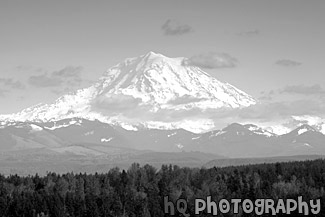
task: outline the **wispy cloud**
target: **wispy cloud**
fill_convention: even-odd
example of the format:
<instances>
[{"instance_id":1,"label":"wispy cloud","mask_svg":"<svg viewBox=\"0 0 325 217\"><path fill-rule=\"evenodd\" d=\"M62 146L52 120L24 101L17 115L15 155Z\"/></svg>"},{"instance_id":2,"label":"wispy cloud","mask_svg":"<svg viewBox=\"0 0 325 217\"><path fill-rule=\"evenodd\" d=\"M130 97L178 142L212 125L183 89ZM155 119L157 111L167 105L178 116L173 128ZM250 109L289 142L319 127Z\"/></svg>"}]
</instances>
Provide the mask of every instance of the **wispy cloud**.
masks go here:
<instances>
[{"instance_id":1,"label":"wispy cloud","mask_svg":"<svg viewBox=\"0 0 325 217\"><path fill-rule=\"evenodd\" d=\"M210 52L193 56L183 62L184 65L192 65L197 66L203 68L211 69L220 68L232 68L237 66L238 62L238 60L230 55L226 53L222 53Z\"/></svg>"},{"instance_id":2,"label":"wispy cloud","mask_svg":"<svg viewBox=\"0 0 325 217\"><path fill-rule=\"evenodd\" d=\"M61 78L57 77L51 77L53 76L46 74L48 73L45 73L41 75L31 76L30 76L29 80L29 84L36 87L51 87L60 86L63 82L63 80Z\"/></svg>"},{"instance_id":3,"label":"wispy cloud","mask_svg":"<svg viewBox=\"0 0 325 217\"><path fill-rule=\"evenodd\" d=\"M42 73L44 74L30 76L28 80L29 84L33 86L42 88L45 87L58 87L66 84L69 86L73 85L72 86L76 85L81 82L81 75L82 67L78 66L76 67L72 66L68 66L64 68L50 73Z\"/></svg>"},{"instance_id":4,"label":"wispy cloud","mask_svg":"<svg viewBox=\"0 0 325 217\"><path fill-rule=\"evenodd\" d=\"M269 95L264 95L258 98L260 101L269 101L273 100L273 97Z\"/></svg>"},{"instance_id":5,"label":"wispy cloud","mask_svg":"<svg viewBox=\"0 0 325 217\"><path fill-rule=\"evenodd\" d=\"M282 88L268 91L263 91L261 96L259 99L264 102L258 105L243 109L240 114L242 118L251 118L255 119L264 118L270 120L277 117L282 118L289 117L293 115L301 116L302 115L325 115L325 100L321 97L325 95L325 89L318 84L310 85L304 85L287 85ZM288 96L284 96L283 94L289 94L291 98L288 101Z\"/></svg>"},{"instance_id":6,"label":"wispy cloud","mask_svg":"<svg viewBox=\"0 0 325 217\"><path fill-rule=\"evenodd\" d=\"M308 95L312 95L325 94L325 90L318 84L316 84L314 85L309 86L305 85L289 85L285 87L278 92L282 93L297 94Z\"/></svg>"},{"instance_id":7,"label":"wispy cloud","mask_svg":"<svg viewBox=\"0 0 325 217\"><path fill-rule=\"evenodd\" d=\"M239 117L247 119L259 119L270 120L278 118L287 117L294 115L318 114L322 111L318 102L314 100L297 100L289 102L287 101L266 103L244 109L240 112Z\"/></svg>"},{"instance_id":8,"label":"wispy cloud","mask_svg":"<svg viewBox=\"0 0 325 217\"><path fill-rule=\"evenodd\" d=\"M301 99L303 100L283 101L274 102L272 101L266 101L260 104L240 109L226 110L228 109L220 110L217 112L214 110L207 110L205 113L209 118L218 122L222 122L227 123L236 120L236 122L257 122L264 123L268 122L281 121L285 119L290 118L293 116L314 115L315 116L324 115L325 107L325 103L320 103L320 100L308 99Z\"/></svg>"},{"instance_id":9,"label":"wispy cloud","mask_svg":"<svg viewBox=\"0 0 325 217\"><path fill-rule=\"evenodd\" d=\"M24 89L27 87L24 84L19 81L17 81L11 78L0 78L0 84L9 88L14 89Z\"/></svg>"},{"instance_id":10,"label":"wispy cloud","mask_svg":"<svg viewBox=\"0 0 325 217\"><path fill-rule=\"evenodd\" d=\"M4 97L6 95L4 94L8 92L9 91L2 89L0 89L0 97Z\"/></svg>"},{"instance_id":11,"label":"wispy cloud","mask_svg":"<svg viewBox=\"0 0 325 217\"><path fill-rule=\"evenodd\" d=\"M115 94L107 95L107 94L97 98L91 102L91 106L93 110L101 113L108 116L118 116L120 120L124 120L133 122L134 121L153 120L157 114L150 111L151 107L150 105L143 104L142 100L138 98L132 96L121 94Z\"/></svg>"},{"instance_id":12,"label":"wispy cloud","mask_svg":"<svg viewBox=\"0 0 325 217\"><path fill-rule=\"evenodd\" d=\"M164 34L167 35L174 36L187 34L194 31L193 30L192 27L187 24L183 24L176 20L170 19L168 19L162 26L161 28Z\"/></svg>"},{"instance_id":13,"label":"wispy cloud","mask_svg":"<svg viewBox=\"0 0 325 217\"><path fill-rule=\"evenodd\" d=\"M197 102L205 100L203 97L202 99L194 98L193 96L187 95L183 95L185 96L182 96L168 102L168 104L175 105L179 105L186 104L190 103Z\"/></svg>"},{"instance_id":14,"label":"wispy cloud","mask_svg":"<svg viewBox=\"0 0 325 217\"><path fill-rule=\"evenodd\" d=\"M231 109L227 108L221 109L207 109L203 111L197 108L194 108L186 110L163 109L153 112L151 105L147 105L138 99L131 96L121 95L108 95L97 98L92 104L92 109L93 109L106 115L117 116L131 122L136 120L147 121L153 121L174 122L187 120L191 119L196 120L209 120L215 122L216 126L223 126L232 122L247 123L261 123L265 124L273 122L279 122L290 119L293 116L297 116L312 115L317 116L324 115L325 107L325 102L318 99L294 99L290 101L283 100L281 101L275 101L271 98L265 98L263 102L249 107L238 109ZM175 105L184 104L197 101L188 95L168 103Z\"/></svg>"},{"instance_id":15,"label":"wispy cloud","mask_svg":"<svg viewBox=\"0 0 325 217\"><path fill-rule=\"evenodd\" d=\"M72 66L68 66L60 70L52 72L52 76L56 77L71 78L79 78L80 75L83 68L80 66L75 66L77 67Z\"/></svg>"},{"instance_id":16,"label":"wispy cloud","mask_svg":"<svg viewBox=\"0 0 325 217\"><path fill-rule=\"evenodd\" d=\"M107 112L120 112L130 110L132 110L139 106L142 101L138 98L135 98L131 96L125 95L119 94L121 95L116 95L112 94L114 95L104 95L100 97L99 97L94 101L92 103L93 107L98 109L100 110L104 110Z\"/></svg>"},{"instance_id":17,"label":"wispy cloud","mask_svg":"<svg viewBox=\"0 0 325 217\"><path fill-rule=\"evenodd\" d=\"M46 71L44 69L40 67L36 67L29 65L19 65L14 68L17 70L17 71L25 73L26 72L36 72L41 73Z\"/></svg>"},{"instance_id":18,"label":"wispy cloud","mask_svg":"<svg viewBox=\"0 0 325 217\"><path fill-rule=\"evenodd\" d=\"M292 60L288 59L283 59L276 61L275 64L280 66L289 67L296 67L302 65L302 63Z\"/></svg>"}]
</instances>

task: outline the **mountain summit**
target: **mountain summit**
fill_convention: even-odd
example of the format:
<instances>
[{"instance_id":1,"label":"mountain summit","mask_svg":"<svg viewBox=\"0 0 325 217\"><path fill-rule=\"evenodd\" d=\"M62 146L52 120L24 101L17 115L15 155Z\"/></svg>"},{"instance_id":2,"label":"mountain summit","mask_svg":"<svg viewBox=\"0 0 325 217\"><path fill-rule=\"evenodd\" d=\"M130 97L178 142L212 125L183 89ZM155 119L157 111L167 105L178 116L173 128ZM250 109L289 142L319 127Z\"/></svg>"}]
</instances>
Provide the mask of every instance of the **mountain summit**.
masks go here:
<instances>
[{"instance_id":1,"label":"mountain summit","mask_svg":"<svg viewBox=\"0 0 325 217\"><path fill-rule=\"evenodd\" d=\"M186 58L169 58L153 52L149 52L148 54L135 58L128 59L114 67L110 68L105 74L102 79L101 89L102 93L108 96L112 95L121 94L131 96L136 99L140 99L142 103L148 104L152 105L154 109L165 108L186 109L195 108L199 108L203 109L212 108L230 107L231 108L244 107L255 104L255 100L250 96L242 91L227 83L223 83L203 71L198 67L186 65Z\"/></svg>"},{"instance_id":2,"label":"mountain summit","mask_svg":"<svg viewBox=\"0 0 325 217\"><path fill-rule=\"evenodd\" d=\"M22 111L16 114L2 116L2 118L19 121L32 121L43 122L76 117L81 117L92 120L97 119L107 123L118 122L120 123L130 119L141 123L148 122L168 122L169 126L176 128L177 126L172 124L170 120L163 120L167 117L166 112L170 117L175 113L194 111L203 111L207 109L232 108L237 108L246 107L257 103L251 96L231 85L227 83L223 83L202 70L198 67L187 64L187 59L183 57L175 58L171 58L152 52L141 56L127 59L123 62L112 67L105 72L98 82L87 88L78 90L74 93L62 96L52 104L40 104ZM159 114L158 118L154 114ZM178 124L182 120L177 120Z\"/></svg>"}]
</instances>

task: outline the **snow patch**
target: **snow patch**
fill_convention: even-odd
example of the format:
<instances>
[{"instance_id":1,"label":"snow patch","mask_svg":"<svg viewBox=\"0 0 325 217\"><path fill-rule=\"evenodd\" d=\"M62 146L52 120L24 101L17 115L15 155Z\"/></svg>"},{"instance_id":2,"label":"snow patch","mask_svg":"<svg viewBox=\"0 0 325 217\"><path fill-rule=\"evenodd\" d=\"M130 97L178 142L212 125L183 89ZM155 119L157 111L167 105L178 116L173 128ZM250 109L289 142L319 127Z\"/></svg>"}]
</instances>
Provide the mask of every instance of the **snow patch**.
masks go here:
<instances>
[{"instance_id":1,"label":"snow patch","mask_svg":"<svg viewBox=\"0 0 325 217\"><path fill-rule=\"evenodd\" d=\"M84 134L85 136L94 135L94 131L91 131L87 132Z\"/></svg>"},{"instance_id":2,"label":"snow patch","mask_svg":"<svg viewBox=\"0 0 325 217\"><path fill-rule=\"evenodd\" d=\"M254 133L262 135L265 135L267 137L271 137L275 135L267 131L265 131L261 132L257 131L255 132Z\"/></svg>"},{"instance_id":3,"label":"snow patch","mask_svg":"<svg viewBox=\"0 0 325 217\"><path fill-rule=\"evenodd\" d=\"M325 123L321 125L320 128L320 132L324 134L325 136Z\"/></svg>"},{"instance_id":4,"label":"snow patch","mask_svg":"<svg viewBox=\"0 0 325 217\"><path fill-rule=\"evenodd\" d=\"M113 138L112 137L110 138L106 139L108 138L102 138L101 140L102 144L104 142L110 142Z\"/></svg>"},{"instance_id":5,"label":"snow patch","mask_svg":"<svg viewBox=\"0 0 325 217\"><path fill-rule=\"evenodd\" d=\"M177 132L175 132L166 136L169 137L173 136L177 134Z\"/></svg>"},{"instance_id":6,"label":"snow patch","mask_svg":"<svg viewBox=\"0 0 325 217\"><path fill-rule=\"evenodd\" d=\"M273 125L262 126L264 127L262 128L267 128L271 129L272 132L277 135L283 135L288 133L292 130L291 129L282 125L280 125L277 123Z\"/></svg>"},{"instance_id":7,"label":"snow patch","mask_svg":"<svg viewBox=\"0 0 325 217\"><path fill-rule=\"evenodd\" d=\"M248 129L249 130L255 134L262 135L266 136L267 137L271 137L275 135L270 132L259 127L255 126L249 126Z\"/></svg>"},{"instance_id":8,"label":"snow patch","mask_svg":"<svg viewBox=\"0 0 325 217\"><path fill-rule=\"evenodd\" d=\"M42 131L43 129L43 128L34 124L31 124L30 126L32 129L32 131Z\"/></svg>"},{"instance_id":9,"label":"snow patch","mask_svg":"<svg viewBox=\"0 0 325 217\"><path fill-rule=\"evenodd\" d=\"M304 128L303 129L299 129L298 131L298 135L300 135L308 131L308 129Z\"/></svg>"},{"instance_id":10,"label":"snow patch","mask_svg":"<svg viewBox=\"0 0 325 217\"><path fill-rule=\"evenodd\" d=\"M74 119L70 121L69 124L72 125L79 125L79 127L82 123L82 120L81 119L75 120Z\"/></svg>"},{"instance_id":11,"label":"snow patch","mask_svg":"<svg viewBox=\"0 0 325 217\"><path fill-rule=\"evenodd\" d=\"M305 143L304 144L305 146L313 148L313 146L309 145L311 144Z\"/></svg>"},{"instance_id":12,"label":"snow patch","mask_svg":"<svg viewBox=\"0 0 325 217\"><path fill-rule=\"evenodd\" d=\"M69 124L56 125L56 122L53 127L43 127L49 130L54 130L62 128L68 127L71 125Z\"/></svg>"},{"instance_id":13,"label":"snow patch","mask_svg":"<svg viewBox=\"0 0 325 217\"><path fill-rule=\"evenodd\" d=\"M125 123L120 123L120 126L126 130L131 131L137 131L139 130L135 127L129 124Z\"/></svg>"},{"instance_id":14,"label":"snow patch","mask_svg":"<svg viewBox=\"0 0 325 217\"><path fill-rule=\"evenodd\" d=\"M218 132L214 134L214 136L218 136L222 135L226 133L226 131L220 130L222 131L218 131Z\"/></svg>"},{"instance_id":15,"label":"snow patch","mask_svg":"<svg viewBox=\"0 0 325 217\"><path fill-rule=\"evenodd\" d=\"M43 127L49 130L54 130L62 128L65 128L70 126L75 125L81 126L82 122L82 120L81 119L77 120L72 119L72 120L69 121L69 123L64 123L60 125L56 124L58 123L56 122L55 121L53 127Z\"/></svg>"},{"instance_id":16,"label":"snow patch","mask_svg":"<svg viewBox=\"0 0 325 217\"><path fill-rule=\"evenodd\" d=\"M209 138L216 137L222 135L226 133L226 131L220 130L216 132L215 133L210 135Z\"/></svg>"},{"instance_id":17,"label":"snow patch","mask_svg":"<svg viewBox=\"0 0 325 217\"><path fill-rule=\"evenodd\" d=\"M247 129L253 132L256 131L261 130L256 126L251 126Z\"/></svg>"}]
</instances>

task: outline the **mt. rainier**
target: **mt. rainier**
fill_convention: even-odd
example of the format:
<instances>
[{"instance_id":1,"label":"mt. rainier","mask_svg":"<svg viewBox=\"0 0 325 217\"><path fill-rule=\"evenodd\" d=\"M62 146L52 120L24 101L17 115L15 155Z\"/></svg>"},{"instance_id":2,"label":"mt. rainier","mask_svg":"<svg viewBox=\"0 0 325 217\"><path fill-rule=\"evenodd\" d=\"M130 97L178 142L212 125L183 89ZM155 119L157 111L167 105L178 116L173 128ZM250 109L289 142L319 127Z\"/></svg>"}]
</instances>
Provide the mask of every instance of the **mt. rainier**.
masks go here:
<instances>
[{"instance_id":1,"label":"mt. rainier","mask_svg":"<svg viewBox=\"0 0 325 217\"><path fill-rule=\"evenodd\" d=\"M125 61L111 68L101 77L97 83L87 88L78 90L74 93L62 96L52 104L40 104L15 114L0 116L0 119L19 121L25 121L44 122L76 117L82 117L91 120L97 119L103 122L110 123L130 124L141 125L157 128L186 128L186 123L194 123L207 124L207 121L201 120L170 120L157 119L155 114L160 114L178 112L203 111L207 109L232 108L238 108L245 107L256 104L255 99L246 93L227 83L221 82L203 71L199 67L191 66L186 64L187 58L169 58L159 54L149 52L148 54L133 58L126 59Z\"/></svg>"},{"instance_id":2,"label":"mt. rainier","mask_svg":"<svg viewBox=\"0 0 325 217\"><path fill-rule=\"evenodd\" d=\"M136 99L140 99L142 103L152 105L154 109L166 108L187 109L197 107L203 109L212 108L229 107L233 108L255 104L255 100L250 96L227 83L223 83L212 77L197 67L187 66L185 58L168 58L160 54L150 53L136 58L128 59L124 62L114 67L110 68L102 78L99 86L101 90L101 95L109 96L123 94L121 95L131 96Z\"/></svg>"}]
</instances>

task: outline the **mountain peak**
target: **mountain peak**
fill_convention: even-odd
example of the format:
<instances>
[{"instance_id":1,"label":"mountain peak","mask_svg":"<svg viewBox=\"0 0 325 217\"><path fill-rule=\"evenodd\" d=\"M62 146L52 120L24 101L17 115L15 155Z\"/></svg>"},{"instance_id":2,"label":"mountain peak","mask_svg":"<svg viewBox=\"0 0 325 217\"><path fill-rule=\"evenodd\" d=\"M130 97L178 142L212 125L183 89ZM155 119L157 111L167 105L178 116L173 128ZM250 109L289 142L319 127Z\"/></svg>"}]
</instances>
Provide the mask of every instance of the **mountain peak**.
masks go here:
<instances>
[{"instance_id":1,"label":"mountain peak","mask_svg":"<svg viewBox=\"0 0 325 217\"><path fill-rule=\"evenodd\" d=\"M174 105L177 109L187 107L191 103L190 108L199 107L202 109L228 107L232 108L245 107L257 103L252 97L229 84L220 81L196 67L183 66L182 61L185 58L170 58L152 51L137 58L128 59L123 63L109 69L103 78L102 88L101 92L106 93L110 95L115 94L121 94L130 96L143 102L156 106L155 110L169 106Z\"/></svg>"},{"instance_id":2,"label":"mountain peak","mask_svg":"<svg viewBox=\"0 0 325 217\"><path fill-rule=\"evenodd\" d=\"M300 135L305 133L308 132L317 132L313 127L307 124L304 124L300 126L291 132L292 133L296 135Z\"/></svg>"},{"instance_id":3,"label":"mountain peak","mask_svg":"<svg viewBox=\"0 0 325 217\"><path fill-rule=\"evenodd\" d=\"M152 51L149 51L148 53L141 56L140 55L140 60L139 64L142 65L149 65L154 63L158 63L162 61L174 60L172 59L174 58L170 58L163 55L159 53L156 53Z\"/></svg>"},{"instance_id":4,"label":"mountain peak","mask_svg":"<svg viewBox=\"0 0 325 217\"><path fill-rule=\"evenodd\" d=\"M183 64L185 58L183 57L168 57L160 53L156 53L156 52L151 51L139 57L134 58L133 61L134 59L133 63L138 65L135 67L144 69L147 68L153 68L152 66L154 65L162 67L165 65L168 65L173 68L177 67L182 68L184 67ZM132 61L129 61L128 64L132 63Z\"/></svg>"},{"instance_id":5,"label":"mountain peak","mask_svg":"<svg viewBox=\"0 0 325 217\"><path fill-rule=\"evenodd\" d=\"M162 57L167 57L163 55L162 54L153 52L154 51L149 51L147 54L143 55L145 58L149 58Z\"/></svg>"}]
</instances>

